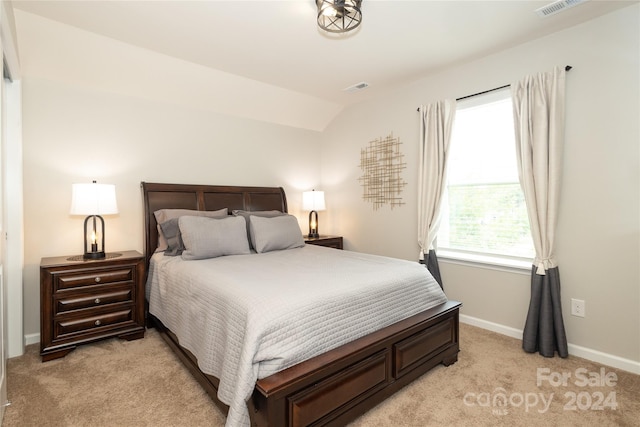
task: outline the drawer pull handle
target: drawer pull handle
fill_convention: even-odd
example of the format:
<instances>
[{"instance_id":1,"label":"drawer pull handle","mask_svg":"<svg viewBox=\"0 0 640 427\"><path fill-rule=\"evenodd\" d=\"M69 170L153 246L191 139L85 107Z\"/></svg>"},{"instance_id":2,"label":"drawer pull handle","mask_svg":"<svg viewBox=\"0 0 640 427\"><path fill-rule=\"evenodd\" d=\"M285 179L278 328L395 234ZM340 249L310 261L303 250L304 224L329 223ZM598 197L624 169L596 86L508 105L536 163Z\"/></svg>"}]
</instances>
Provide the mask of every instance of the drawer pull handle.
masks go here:
<instances>
[{"instance_id":1,"label":"drawer pull handle","mask_svg":"<svg viewBox=\"0 0 640 427\"><path fill-rule=\"evenodd\" d=\"M100 326L101 324L100 320L96 320L95 322L95 326Z\"/></svg>"},{"instance_id":2,"label":"drawer pull handle","mask_svg":"<svg viewBox=\"0 0 640 427\"><path fill-rule=\"evenodd\" d=\"M96 277L95 280L96 283L100 283L101 279L100 277Z\"/></svg>"},{"instance_id":3,"label":"drawer pull handle","mask_svg":"<svg viewBox=\"0 0 640 427\"><path fill-rule=\"evenodd\" d=\"M95 304L100 304L101 301L100 298L97 298L94 300Z\"/></svg>"}]
</instances>

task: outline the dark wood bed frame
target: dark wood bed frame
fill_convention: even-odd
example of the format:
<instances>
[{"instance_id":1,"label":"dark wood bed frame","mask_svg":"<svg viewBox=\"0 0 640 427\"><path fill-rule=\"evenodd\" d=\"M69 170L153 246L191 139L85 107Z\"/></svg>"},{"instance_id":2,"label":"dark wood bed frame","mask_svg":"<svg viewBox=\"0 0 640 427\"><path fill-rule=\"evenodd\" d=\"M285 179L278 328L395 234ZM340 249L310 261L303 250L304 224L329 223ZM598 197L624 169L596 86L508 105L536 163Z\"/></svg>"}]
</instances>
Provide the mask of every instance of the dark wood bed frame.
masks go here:
<instances>
[{"instance_id":1,"label":"dark wood bed frame","mask_svg":"<svg viewBox=\"0 0 640 427\"><path fill-rule=\"evenodd\" d=\"M252 426L312 426L328 425L341 426L359 416L435 366L441 364L447 366L457 361L459 349L459 302L449 301L440 305L265 378L257 381L253 394L247 403ZM287 203L284 189L276 187L218 186L150 183L142 182L144 209L145 237L145 255L147 264L157 245L158 237L154 211L165 208L178 208L204 210L215 210L223 208L255 211L274 209L287 212ZM187 350L182 348L177 337L156 319L149 315L149 323L154 325L171 348L225 414L229 407L217 399L218 379L199 370L196 358Z\"/></svg>"}]
</instances>

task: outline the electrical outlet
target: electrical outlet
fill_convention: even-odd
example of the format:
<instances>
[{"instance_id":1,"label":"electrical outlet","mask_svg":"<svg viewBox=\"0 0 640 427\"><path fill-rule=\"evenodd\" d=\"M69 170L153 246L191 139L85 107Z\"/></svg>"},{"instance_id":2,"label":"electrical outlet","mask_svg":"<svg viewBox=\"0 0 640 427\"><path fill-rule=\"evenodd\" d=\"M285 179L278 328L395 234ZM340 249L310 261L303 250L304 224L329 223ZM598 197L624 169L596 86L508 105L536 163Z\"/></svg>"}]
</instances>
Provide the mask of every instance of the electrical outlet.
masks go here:
<instances>
[{"instance_id":1,"label":"electrical outlet","mask_svg":"<svg viewBox=\"0 0 640 427\"><path fill-rule=\"evenodd\" d=\"M571 302L571 314L578 317L585 317L586 313L585 301L583 300L573 299L572 297Z\"/></svg>"}]
</instances>

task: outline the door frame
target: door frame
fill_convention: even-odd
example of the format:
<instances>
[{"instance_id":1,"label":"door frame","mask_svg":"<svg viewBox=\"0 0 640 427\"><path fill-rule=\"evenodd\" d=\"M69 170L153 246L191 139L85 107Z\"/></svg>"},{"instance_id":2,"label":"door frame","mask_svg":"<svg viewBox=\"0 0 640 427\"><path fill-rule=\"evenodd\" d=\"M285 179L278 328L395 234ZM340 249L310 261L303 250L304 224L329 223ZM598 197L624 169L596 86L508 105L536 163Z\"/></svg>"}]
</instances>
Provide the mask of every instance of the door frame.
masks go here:
<instances>
[{"instance_id":1,"label":"door frame","mask_svg":"<svg viewBox=\"0 0 640 427\"><path fill-rule=\"evenodd\" d=\"M8 0L1 0L0 5L0 50L2 61L0 117L0 236L2 248L0 252L0 292L0 321L2 325L0 332L0 364L0 424L7 404L6 377L6 358L24 354L23 305L22 279L24 260L22 155L21 78L20 67L15 33L16 34L12 3Z\"/></svg>"}]
</instances>

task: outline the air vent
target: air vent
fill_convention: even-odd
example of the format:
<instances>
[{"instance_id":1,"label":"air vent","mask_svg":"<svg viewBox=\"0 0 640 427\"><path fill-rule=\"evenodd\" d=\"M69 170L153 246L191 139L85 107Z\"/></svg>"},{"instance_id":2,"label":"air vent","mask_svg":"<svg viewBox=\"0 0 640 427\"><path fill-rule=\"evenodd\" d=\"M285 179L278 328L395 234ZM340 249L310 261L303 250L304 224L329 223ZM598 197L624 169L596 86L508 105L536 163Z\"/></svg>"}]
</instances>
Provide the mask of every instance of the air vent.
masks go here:
<instances>
[{"instance_id":1,"label":"air vent","mask_svg":"<svg viewBox=\"0 0 640 427\"><path fill-rule=\"evenodd\" d=\"M539 16L544 17L556 14L561 12L567 9L579 5L589 0L560 0L542 7L536 10L536 12Z\"/></svg>"},{"instance_id":2,"label":"air vent","mask_svg":"<svg viewBox=\"0 0 640 427\"><path fill-rule=\"evenodd\" d=\"M369 87L369 84L365 82L361 82L346 88L342 90L346 92L353 92L365 89L365 88Z\"/></svg>"}]
</instances>

